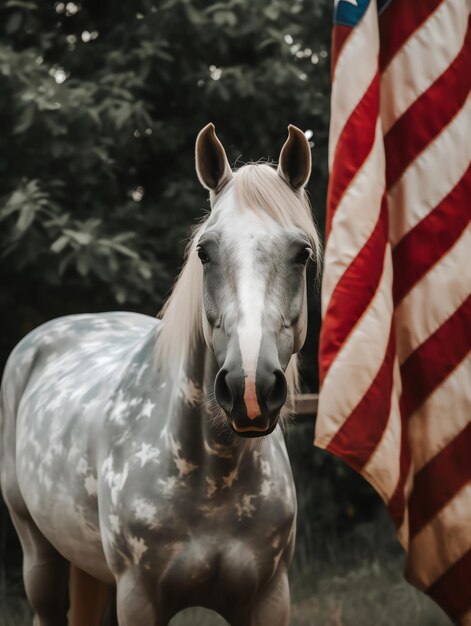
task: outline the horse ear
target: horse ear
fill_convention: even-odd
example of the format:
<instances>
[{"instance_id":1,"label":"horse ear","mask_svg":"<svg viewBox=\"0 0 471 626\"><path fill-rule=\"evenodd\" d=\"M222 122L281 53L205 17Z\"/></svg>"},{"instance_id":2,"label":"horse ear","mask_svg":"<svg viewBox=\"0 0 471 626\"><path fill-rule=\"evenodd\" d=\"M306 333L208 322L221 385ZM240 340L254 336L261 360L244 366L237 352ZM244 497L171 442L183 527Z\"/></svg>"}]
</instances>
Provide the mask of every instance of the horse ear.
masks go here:
<instances>
[{"instance_id":1,"label":"horse ear","mask_svg":"<svg viewBox=\"0 0 471 626\"><path fill-rule=\"evenodd\" d=\"M210 123L199 132L196 141L195 151L196 165L196 171L199 179L202 185L209 190L220 191L225 184L232 178L232 172L224 149L215 132L214 124Z\"/></svg>"},{"instance_id":2,"label":"horse ear","mask_svg":"<svg viewBox=\"0 0 471 626\"><path fill-rule=\"evenodd\" d=\"M279 159L278 173L294 190L298 190L306 185L310 176L311 170L311 152L308 140L303 132L291 123L288 127L289 134L288 138L282 148Z\"/></svg>"}]
</instances>

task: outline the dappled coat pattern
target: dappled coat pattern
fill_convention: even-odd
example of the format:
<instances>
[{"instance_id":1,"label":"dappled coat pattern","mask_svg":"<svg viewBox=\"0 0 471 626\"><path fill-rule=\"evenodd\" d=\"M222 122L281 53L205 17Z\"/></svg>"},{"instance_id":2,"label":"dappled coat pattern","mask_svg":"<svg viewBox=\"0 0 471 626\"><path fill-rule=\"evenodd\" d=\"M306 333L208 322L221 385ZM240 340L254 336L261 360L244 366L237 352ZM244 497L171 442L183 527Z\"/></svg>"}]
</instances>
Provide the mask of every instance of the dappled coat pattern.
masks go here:
<instances>
[{"instance_id":1,"label":"dappled coat pattern","mask_svg":"<svg viewBox=\"0 0 471 626\"><path fill-rule=\"evenodd\" d=\"M191 239L186 263L160 321L140 314L119 312L71 316L47 322L24 338L9 357L1 387L1 487L23 547L25 589L35 614L34 626L62 626L66 624L69 563L98 580L116 587L117 618L120 626L164 626L180 609L198 604L217 611L235 626L287 626L290 617L287 569L294 550L296 505L295 490L286 448L278 422L292 402L296 377L296 357L307 332L305 263L318 247L317 235L303 190L310 171L310 150L303 132L291 126L277 170L265 164L248 165L233 174L211 124L198 135L196 151L197 176L210 191L212 212ZM86 624L99 624L102 615L93 615ZM89 602L72 594L73 604Z\"/></svg>"}]
</instances>

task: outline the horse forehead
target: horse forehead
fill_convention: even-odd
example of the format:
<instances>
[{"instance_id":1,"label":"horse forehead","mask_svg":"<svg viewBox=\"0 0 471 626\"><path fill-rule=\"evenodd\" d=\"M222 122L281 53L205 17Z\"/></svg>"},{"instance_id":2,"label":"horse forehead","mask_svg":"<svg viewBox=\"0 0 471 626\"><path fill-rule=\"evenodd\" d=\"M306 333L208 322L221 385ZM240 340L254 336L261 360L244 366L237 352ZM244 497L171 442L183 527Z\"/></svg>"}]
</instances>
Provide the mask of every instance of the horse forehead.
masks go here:
<instances>
[{"instance_id":1,"label":"horse forehead","mask_svg":"<svg viewBox=\"0 0 471 626\"><path fill-rule=\"evenodd\" d=\"M261 208L256 211L250 208L238 205L233 196L229 192L217 203L213 210L207 226L206 231L214 230L224 239L232 241L242 238L261 239L266 240L279 237L287 229Z\"/></svg>"}]
</instances>

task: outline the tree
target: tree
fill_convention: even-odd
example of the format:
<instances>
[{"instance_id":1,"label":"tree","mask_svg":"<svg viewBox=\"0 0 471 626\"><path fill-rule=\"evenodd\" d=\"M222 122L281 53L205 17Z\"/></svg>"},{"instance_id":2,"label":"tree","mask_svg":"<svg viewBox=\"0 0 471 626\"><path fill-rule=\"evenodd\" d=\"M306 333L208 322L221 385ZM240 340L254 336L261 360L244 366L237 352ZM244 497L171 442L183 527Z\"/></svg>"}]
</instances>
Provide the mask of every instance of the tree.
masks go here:
<instances>
[{"instance_id":1,"label":"tree","mask_svg":"<svg viewBox=\"0 0 471 626\"><path fill-rule=\"evenodd\" d=\"M314 167L310 189L318 220L322 226L326 175L326 147L328 118L330 1L236 0L209 3L202 0L67 3L24 0L7 0L1 6L0 73L0 115L5 127L0 138L0 242L3 310L10 311L4 355L22 334L40 322L63 313L124 307L156 313L178 270L190 225L209 205L194 173L193 151L196 134L209 120L214 122L232 163L267 157L276 160L290 122L314 133ZM311 334L311 379L314 374Z\"/></svg>"}]
</instances>

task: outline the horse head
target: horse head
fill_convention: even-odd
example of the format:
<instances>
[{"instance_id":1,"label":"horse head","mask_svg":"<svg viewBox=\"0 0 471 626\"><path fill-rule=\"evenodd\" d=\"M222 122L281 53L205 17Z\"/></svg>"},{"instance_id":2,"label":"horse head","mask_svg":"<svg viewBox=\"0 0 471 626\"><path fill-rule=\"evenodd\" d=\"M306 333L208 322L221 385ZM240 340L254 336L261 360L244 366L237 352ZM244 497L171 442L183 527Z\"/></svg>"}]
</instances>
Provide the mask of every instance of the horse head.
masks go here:
<instances>
[{"instance_id":1,"label":"horse head","mask_svg":"<svg viewBox=\"0 0 471 626\"><path fill-rule=\"evenodd\" d=\"M288 395L286 372L294 354L300 350L305 340L307 324L306 265L309 259L317 256L319 245L304 187L309 179L311 168L310 146L303 132L294 126L289 125L289 135L281 151L277 169L263 163L247 165L232 173L224 149L215 132L213 124L209 124L199 132L196 142L196 170L201 184L210 191L211 214L197 234L189 253L198 256L202 271L202 330L208 348L213 352L219 368L214 385L215 397L233 431L244 437L266 436L274 430Z\"/></svg>"}]
</instances>

